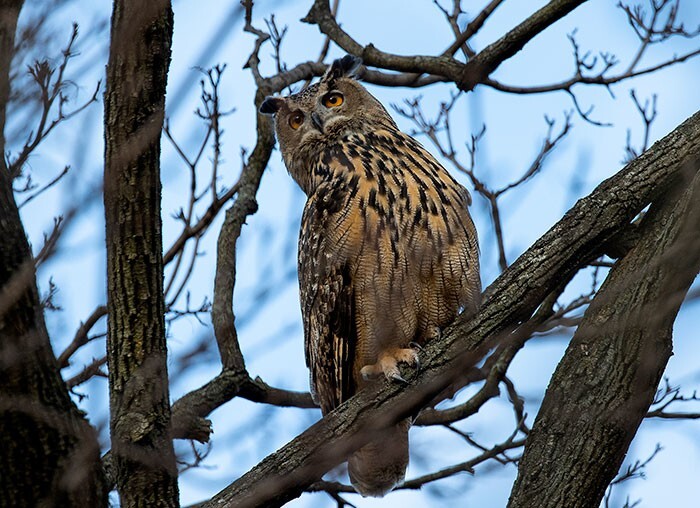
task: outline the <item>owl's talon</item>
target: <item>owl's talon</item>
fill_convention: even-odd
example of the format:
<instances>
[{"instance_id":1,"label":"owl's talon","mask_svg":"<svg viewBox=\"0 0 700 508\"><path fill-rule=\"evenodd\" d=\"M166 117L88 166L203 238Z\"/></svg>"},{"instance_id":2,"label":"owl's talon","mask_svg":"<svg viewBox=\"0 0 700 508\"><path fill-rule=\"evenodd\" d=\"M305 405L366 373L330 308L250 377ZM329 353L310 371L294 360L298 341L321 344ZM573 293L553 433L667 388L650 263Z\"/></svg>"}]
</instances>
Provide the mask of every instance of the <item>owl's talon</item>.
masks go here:
<instances>
[{"instance_id":1,"label":"owl's talon","mask_svg":"<svg viewBox=\"0 0 700 508\"><path fill-rule=\"evenodd\" d=\"M360 373L364 380L368 380L375 379L383 374L389 381L397 381L406 384L408 383L401 375L397 364L404 363L415 368L420 368L420 363L416 350L411 348L395 348L381 353L379 359L375 364L365 365L360 369Z\"/></svg>"},{"instance_id":2,"label":"owl's talon","mask_svg":"<svg viewBox=\"0 0 700 508\"><path fill-rule=\"evenodd\" d=\"M409 345L409 347L415 350L419 351L423 351L423 347L419 344L416 342L410 342Z\"/></svg>"}]
</instances>

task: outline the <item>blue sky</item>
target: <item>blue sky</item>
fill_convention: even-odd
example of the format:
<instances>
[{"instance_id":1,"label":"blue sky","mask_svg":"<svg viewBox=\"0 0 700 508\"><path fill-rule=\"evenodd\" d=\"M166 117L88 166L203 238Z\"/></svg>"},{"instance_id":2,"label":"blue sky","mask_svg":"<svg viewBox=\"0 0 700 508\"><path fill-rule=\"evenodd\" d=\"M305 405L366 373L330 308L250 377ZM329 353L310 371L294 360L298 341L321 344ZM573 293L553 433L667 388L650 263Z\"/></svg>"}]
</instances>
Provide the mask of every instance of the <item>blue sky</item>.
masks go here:
<instances>
[{"instance_id":1,"label":"blue sky","mask_svg":"<svg viewBox=\"0 0 700 508\"><path fill-rule=\"evenodd\" d=\"M610 89L576 87L577 96L583 105L595 105L593 118L614 124L610 127L593 126L574 114L572 131L550 157L540 175L502 199L507 258L512 262L577 200L622 167L627 128L638 145L643 128L628 92L633 87L641 99L657 92L659 116L652 126L651 140L660 138L700 108L700 58L614 86ZM298 390L308 389L295 275L296 232L304 200L275 151L259 191L260 211L249 220L240 240L235 304L241 344L251 374L277 386ZM104 236L101 197L93 191L102 174L102 101L52 135L29 162L35 179L46 181L66 164L73 165L70 175L41 199L21 210L33 244L39 246L54 217L83 198L82 213L61 241L62 252L39 271L39 283L45 291L50 276L61 289L56 298L65 311L47 316L56 352L60 352L92 309L105 301ZM224 120L222 184L231 184L241 170L240 147L252 148L254 141L253 80L243 66L253 46L253 37L243 32L238 2L215 0L203 2L175 1L175 34L166 109L175 138L191 153L203 135L202 124L191 113L198 106L200 73L195 68L227 63L222 83L222 106L237 110ZM529 96L507 95L480 86L457 102L453 116L453 130L464 138L488 126L476 158L477 174L496 188L518 178L537 153L546 130L544 114L561 123L573 104L562 92ZM319 418L319 411L271 408L236 399L213 414L214 432L213 448L203 467L183 473L180 484L183 505L209 497ZM591 0L536 38L495 72L493 78L514 85L544 84L568 78L574 69L567 35L577 28L576 37L583 50L615 52L623 64L635 53L636 39L621 10L607 0ZM641 506L690 506L695 498L695 482L700 472L700 434L697 422L645 421L627 459L645 459L659 441L665 448L647 468L647 481L635 480L619 492L643 500ZM338 20L355 39L398 54L437 54L452 42L449 27L432 1L343 1ZM464 475L441 482L421 492L392 493L380 506L504 506L515 474L515 468L484 465L471 477ZM108 33L92 39L88 34L109 16L110 2L73 2L54 12L51 26L58 32L47 52L56 56L69 37L71 21L78 21L85 36L77 41L80 52L71 69L79 86L73 92L77 102L88 97L96 81L103 78ZM281 54L289 66L317 57L323 40L316 27L298 22L309 9L310 1L256 2L253 24L264 29L264 19L273 14L279 26L289 26ZM534 339L512 365L511 374L525 400L531 424L550 376L567 343L563 336ZM700 322L700 303L696 300L684 306L676 324L675 354L666 373L674 384L682 384L688 393L700 385L700 345L696 331ZM456 437L441 429L415 429L410 435L416 456L409 469L409 478L475 454ZM170 144L164 139L162 157L164 238L167 246L180 231L170 216L187 197L187 171ZM488 403L478 415L459 426L486 443L497 443L511 432L513 416L505 396ZM511 0L498 9L472 43L478 51L547 2ZM477 195L472 211L480 234L484 286L498 275L497 256L487 206ZM205 256L198 261L190 288L193 305L212 295L217 221L203 241ZM424 90L369 88L385 104L396 104L422 94L426 112L434 114L453 88L436 84ZM173 355L186 351L199 339L213 341L210 329L193 320L181 320L169 330L169 348ZM107 381L98 378L79 388L87 397L79 402L96 426L107 423ZM172 380L171 395L174 399L209 380L221 369L214 357ZM697 47L698 41L674 39L651 49L641 64L650 64ZM680 14L690 28L700 24L700 4L684 0ZM289 506L316 507L335 506L330 497L306 494ZM97 340L83 350L70 373L104 351L104 340ZM570 299L589 288L590 274L579 275L564 295ZM18 112L9 120L11 128L28 133L32 119ZM261 52L263 73L275 72L269 44ZM379 506L380 502L349 496L358 507ZM259 288L269 286L264 308L258 310ZM464 2L466 10L477 12L484 2ZM394 115L402 129L411 130L409 122ZM476 389L471 387L459 395L461 401ZM452 173L470 188L466 175ZM344 54L332 46L331 58ZM428 149L436 153L428 140L421 139ZM27 13L39 3L27 2Z\"/></svg>"}]
</instances>

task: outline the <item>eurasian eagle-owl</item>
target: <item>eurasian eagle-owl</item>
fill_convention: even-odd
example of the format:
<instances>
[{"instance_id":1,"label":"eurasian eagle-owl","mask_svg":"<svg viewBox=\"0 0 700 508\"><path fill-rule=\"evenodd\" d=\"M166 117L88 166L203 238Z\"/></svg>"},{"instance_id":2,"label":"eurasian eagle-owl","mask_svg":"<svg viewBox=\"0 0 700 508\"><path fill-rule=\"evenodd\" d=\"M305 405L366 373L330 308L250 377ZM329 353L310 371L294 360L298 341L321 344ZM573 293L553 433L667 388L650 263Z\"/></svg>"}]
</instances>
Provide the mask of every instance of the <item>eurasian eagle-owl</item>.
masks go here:
<instances>
[{"instance_id":1,"label":"eurasian eagle-owl","mask_svg":"<svg viewBox=\"0 0 700 508\"><path fill-rule=\"evenodd\" d=\"M479 303L480 285L477 234L467 209L470 202L469 194L414 138L400 131L386 110L352 75L362 61L349 55L334 62L319 82L289 97L268 97L261 106L261 112L275 115L275 128L285 165L308 197L303 215L299 243L298 268L305 341L306 363L310 370L312 394L325 415L378 376L402 381L397 363L418 364L416 348L440 333L440 329L450 323L462 309L474 313ZM380 440L371 441L348 459L349 479L362 495L382 496L403 480L408 462L408 430L411 422L406 419Z\"/></svg>"}]
</instances>

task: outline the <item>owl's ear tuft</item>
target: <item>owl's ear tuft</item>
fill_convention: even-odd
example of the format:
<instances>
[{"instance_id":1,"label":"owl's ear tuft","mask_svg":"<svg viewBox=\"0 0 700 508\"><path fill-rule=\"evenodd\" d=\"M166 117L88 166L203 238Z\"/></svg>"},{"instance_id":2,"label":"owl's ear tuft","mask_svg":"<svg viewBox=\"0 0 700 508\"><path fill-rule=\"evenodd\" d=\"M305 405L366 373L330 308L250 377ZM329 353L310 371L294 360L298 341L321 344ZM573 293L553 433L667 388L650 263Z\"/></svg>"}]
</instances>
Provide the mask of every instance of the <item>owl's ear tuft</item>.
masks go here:
<instances>
[{"instance_id":1,"label":"owl's ear tuft","mask_svg":"<svg viewBox=\"0 0 700 508\"><path fill-rule=\"evenodd\" d=\"M331 80L343 77L354 77L357 70L362 63L362 59L356 56L348 54L341 58L334 60L324 75L323 80Z\"/></svg>"},{"instance_id":2,"label":"owl's ear tuft","mask_svg":"<svg viewBox=\"0 0 700 508\"><path fill-rule=\"evenodd\" d=\"M260 107L259 111L264 114L268 114L272 115L278 112L285 100L277 97L267 97L262 103Z\"/></svg>"}]
</instances>

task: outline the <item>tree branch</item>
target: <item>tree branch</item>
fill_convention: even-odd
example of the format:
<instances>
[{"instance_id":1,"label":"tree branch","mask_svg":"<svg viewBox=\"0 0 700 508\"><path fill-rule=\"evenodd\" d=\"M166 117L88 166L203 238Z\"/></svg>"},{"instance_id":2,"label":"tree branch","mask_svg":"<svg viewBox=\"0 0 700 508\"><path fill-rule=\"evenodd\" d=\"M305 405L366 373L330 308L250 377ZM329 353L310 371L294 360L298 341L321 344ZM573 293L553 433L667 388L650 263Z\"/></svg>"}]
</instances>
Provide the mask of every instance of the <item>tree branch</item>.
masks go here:
<instances>
[{"instance_id":1,"label":"tree branch","mask_svg":"<svg viewBox=\"0 0 700 508\"><path fill-rule=\"evenodd\" d=\"M415 56L403 56L387 53L378 49L372 43L362 46L340 27L332 13L328 0L316 0L306 17L302 21L318 25L319 29L339 46L350 54L362 57L364 64L392 70L413 73L419 75L424 74L440 77L453 82L463 91L471 90L489 76L501 63L514 55L538 34L587 0L553 0L532 15L501 38L480 52L465 64L451 57L448 53L438 56L419 55ZM418 76L414 76L410 78L416 80Z\"/></svg>"}]
</instances>

